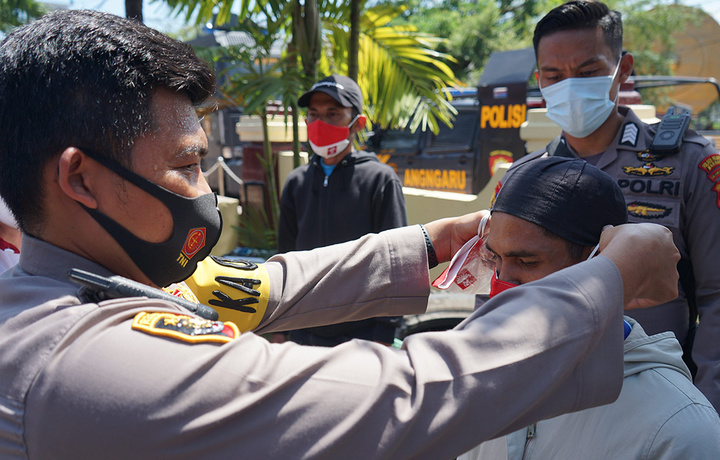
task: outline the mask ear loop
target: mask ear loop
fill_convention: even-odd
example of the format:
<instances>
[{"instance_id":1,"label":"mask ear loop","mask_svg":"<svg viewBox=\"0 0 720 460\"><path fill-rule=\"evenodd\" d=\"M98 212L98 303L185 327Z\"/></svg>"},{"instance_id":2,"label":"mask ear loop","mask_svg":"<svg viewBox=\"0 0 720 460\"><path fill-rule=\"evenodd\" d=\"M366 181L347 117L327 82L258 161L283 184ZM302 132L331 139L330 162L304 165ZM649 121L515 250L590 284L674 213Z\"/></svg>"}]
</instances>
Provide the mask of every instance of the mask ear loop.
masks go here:
<instances>
[{"instance_id":1,"label":"mask ear loop","mask_svg":"<svg viewBox=\"0 0 720 460\"><path fill-rule=\"evenodd\" d=\"M593 250L587 259L588 260L592 259L595 256L599 249L599 242L594 248Z\"/></svg>"},{"instance_id":2,"label":"mask ear loop","mask_svg":"<svg viewBox=\"0 0 720 460\"><path fill-rule=\"evenodd\" d=\"M490 214L486 214L488 215L483 216L478 226L478 231L477 233L480 239L484 239L485 235L485 229L490 217Z\"/></svg>"},{"instance_id":3,"label":"mask ear loop","mask_svg":"<svg viewBox=\"0 0 720 460\"><path fill-rule=\"evenodd\" d=\"M349 128L351 128L359 118L361 114L357 114L352 120L349 125L346 126Z\"/></svg>"}]
</instances>

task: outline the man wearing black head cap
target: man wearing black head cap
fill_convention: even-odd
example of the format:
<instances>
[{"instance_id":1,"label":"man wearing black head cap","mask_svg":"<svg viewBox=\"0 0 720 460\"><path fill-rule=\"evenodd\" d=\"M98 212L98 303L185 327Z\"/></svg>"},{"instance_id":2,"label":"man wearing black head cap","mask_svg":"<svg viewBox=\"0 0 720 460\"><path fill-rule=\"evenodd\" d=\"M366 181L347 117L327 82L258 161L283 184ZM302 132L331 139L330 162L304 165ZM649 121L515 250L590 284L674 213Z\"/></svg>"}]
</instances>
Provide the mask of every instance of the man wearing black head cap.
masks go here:
<instances>
[{"instance_id":1,"label":"man wearing black head cap","mask_svg":"<svg viewBox=\"0 0 720 460\"><path fill-rule=\"evenodd\" d=\"M353 142L358 132L365 127L366 118L363 114L363 95L356 82L347 76L332 75L317 82L299 98L299 107L308 107L307 120L308 142L314 154L308 165L295 169L288 177L282 194L278 233L278 248L281 253L298 250L305 250L353 240L367 234L407 225L405 203L399 178L390 167L380 162L374 153L354 150ZM386 343L393 343L397 318L379 318L296 331L290 334L291 340L310 345L333 346L353 338L361 338Z\"/></svg>"},{"instance_id":2,"label":"man wearing black head cap","mask_svg":"<svg viewBox=\"0 0 720 460\"><path fill-rule=\"evenodd\" d=\"M624 380L620 396L614 403L545 420L513 433L484 443L459 458L463 460L492 460L516 458L565 459L645 458L649 459L720 458L720 419L710 403L692 383L690 373L682 358L682 348L671 332L648 336L638 323L626 316L624 324ZM624 224L627 220L626 207L621 189L609 175L580 159L549 157L525 163L509 171L493 205L490 230L484 240L495 272L492 283L491 297L517 285L529 283L588 258L599 241L603 226ZM552 369L538 369L539 377L551 374Z\"/></svg>"},{"instance_id":3,"label":"man wearing black head cap","mask_svg":"<svg viewBox=\"0 0 720 460\"><path fill-rule=\"evenodd\" d=\"M720 411L720 349L717 338L720 333L720 272L717 261L720 250L720 158L711 141L691 130L682 132L682 143L677 150L650 148L659 126L644 124L630 108L619 106L618 99L620 86L627 81L633 71L633 55L623 51L621 14L599 1L575 0L556 7L537 23L533 38L538 70L537 79L547 106L547 114L563 131L546 148L520 159L525 162L544 154L581 158L593 164L615 178L625 194L630 222L650 222L663 225L672 231L675 243L681 254L679 296L672 301L645 311L630 313L650 333L672 331L686 349L686 361L698 367L694 382Z\"/></svg>"}]
</instances>

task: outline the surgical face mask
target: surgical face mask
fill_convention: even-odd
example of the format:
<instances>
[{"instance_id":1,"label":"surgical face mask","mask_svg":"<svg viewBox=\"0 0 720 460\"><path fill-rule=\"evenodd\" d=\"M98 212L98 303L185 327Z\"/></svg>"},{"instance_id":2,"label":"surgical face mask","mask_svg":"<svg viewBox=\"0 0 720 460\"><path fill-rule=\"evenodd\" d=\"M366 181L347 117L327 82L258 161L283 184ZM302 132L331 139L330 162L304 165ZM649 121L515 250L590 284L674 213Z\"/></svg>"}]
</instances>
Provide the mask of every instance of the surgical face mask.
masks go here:
<instances>
[{"instance_id":1,"label":"surgical face mask","mask_svg":"<svg viewBox=\"0 0 720 460\"><path fill-rule=\"evenodd\" d=\"M318 119L307 125L308 140L312 148L313 152L324 158L331 158L339 154L345 150L350 143L349 134L350 136L350 128L355 123L359 116L358 114L348 126L342 127L337 126L326 123Z\"/></svg>"},{"instance_id":2,"label":"surgical face mask","mask_svg":"<svg viewBox=\"0 0 720 460\"><path fill-rule=\"evenodd\" d=\"M114 160L87 149L81 149L86 155L159 200L167 207L173 217L173 233L167 241L160 243L153 243L140 239L116 221L96 209L84 208L120 245L143 273L157 286L164 287L187 278L195 271L198 262L205 258L219 239L222 226L221 215L217 207L217 197L213 192L193 198L188 198L165 189L129 170ZM141 208L136 212L144 212Z\"/></svg>"},{"instance_id":3,"label":"surgical face mask","mask_svg":"<svg viewBox=\"0 0 720 460\"><path fill-rule=\"evenodd\" d=\"M612 85L620 65L620 60L612 75L586 78L569 78L540 89L547 105L547 116L557 124L566 133L577 138L584 138L596 131L608 118L613 111L617 97L613 101L609 99Z\"/></svg>"},{"instance_id":4,"label":"surgical face mask","mask_svg":"<svg viewBox=\"0 0 720 460\"><path fill-rule=\"evenodd\" d=\"M18 226L13 214L7 206L7 205L0 196L0 222L10 227L17 228Z\"/></svg>"}]
</instances>

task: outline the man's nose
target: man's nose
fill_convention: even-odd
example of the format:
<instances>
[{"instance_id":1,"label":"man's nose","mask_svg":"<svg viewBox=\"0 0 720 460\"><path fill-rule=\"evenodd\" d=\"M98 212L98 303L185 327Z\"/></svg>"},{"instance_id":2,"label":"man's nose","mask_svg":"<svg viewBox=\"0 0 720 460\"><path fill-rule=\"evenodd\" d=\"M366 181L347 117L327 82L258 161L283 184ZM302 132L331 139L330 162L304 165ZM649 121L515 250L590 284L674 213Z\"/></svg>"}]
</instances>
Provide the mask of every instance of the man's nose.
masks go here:
<instances>
[{"instance_id":1,"label":"man's nose","mask_svg":"<svg viewBox=\"0 0 720 460\"><path fill-rule=\"evenodd\" d=\"M199 192L198 195L202 195L204 194L211 193L212 191L210 186L206 179L204 174L200 173L197 184L197 188Z\"/></svg>"},{"instance_id":2,"label":"man's nose","mask_svg":"<svg viewBox=\"0 0 720 460\"><path fill-rule=\"evenodd\" d=\"M497 278L498 280L514 284L521 284L517 278L514 274L510 267L506 266L507 267L498 266L496 268Z\"/></svg>"}]
</instances>

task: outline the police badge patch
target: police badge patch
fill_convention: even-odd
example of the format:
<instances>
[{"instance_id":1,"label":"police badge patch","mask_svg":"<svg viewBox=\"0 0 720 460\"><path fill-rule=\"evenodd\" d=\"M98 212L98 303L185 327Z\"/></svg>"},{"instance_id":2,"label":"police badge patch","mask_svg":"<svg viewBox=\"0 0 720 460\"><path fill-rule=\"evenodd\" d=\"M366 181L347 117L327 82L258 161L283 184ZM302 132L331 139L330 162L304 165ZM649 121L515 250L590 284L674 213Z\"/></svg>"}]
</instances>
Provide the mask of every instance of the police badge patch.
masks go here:
<instances>
[{"instance_id":1,"label":"police badge patch","mask_svg":"<svg viewBox=\"0 0 720 460\"><path fill-rule=\"evenodd\" d=\"M673 210L659 204L648 203L646 202L635 201L627 204L627 207L629 215L636 217L648 219L657 219L668 216L671 212Z\"/></svg>"},{"instance_id":2,"label":"police badge patch","mask_svg":"<svg viewBox=\"0 0 720 460\"><path fill-rule=\"evenodd\" d=\"M639 167L629 166L623 166L622 168L625 173L629 175L644 176L666 176L671 175L675 168L670 166L666 167L659 167L652 163L653 162L648 162Z\"/></svg>"},{"instance_id":3,"label":"police badge patch","mask_svg":"<svg viewBox=\"0 0 720 460\"><path fill-rule=\"evenodd\" d=\"M240 334L236 325L230 322L212 321L169 312L141 312L136 315L132 324L132 328L153 335L173 338L190 343L226 343L236 339Z\"/></svg>"}]
</instances>

